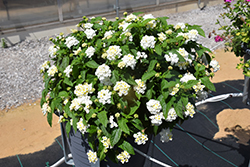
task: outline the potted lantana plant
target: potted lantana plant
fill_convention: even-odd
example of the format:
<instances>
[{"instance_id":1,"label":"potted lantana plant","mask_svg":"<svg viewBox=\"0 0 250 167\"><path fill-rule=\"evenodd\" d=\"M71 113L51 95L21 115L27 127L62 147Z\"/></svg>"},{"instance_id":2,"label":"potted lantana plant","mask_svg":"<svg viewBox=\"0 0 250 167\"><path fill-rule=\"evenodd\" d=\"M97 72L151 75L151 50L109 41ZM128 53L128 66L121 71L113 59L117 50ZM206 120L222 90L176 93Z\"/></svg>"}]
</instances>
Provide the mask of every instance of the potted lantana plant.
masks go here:
<instances>
[{"instance_id":1,"label":"potted lantana plant","mask_svg":"<svg viewBox=\"0 0 250 167\"><path fill-rule=\"evenodd\" d=\"M222 21L217 20L217 24L221 25L220 26L221 34L219 34L215 37L215 41L217 42L225 40L225 51L229 51L234 52L234 53L238 58L238 56L242 57L246 56L246 54L249 55L250 51L249 52L250 46L250 0L224 0L224 6L225 12L220 15L220 17L224 20L230 21L230 23L226 24ZM250 58L246 57L245 58L245 60L241 59L242 63L239 63L237 67L239 69L243 68L243 74L247 76L250 76L250 72L248 72L248 63L246 64L245 65L246 61Z\"/></svg>"},{"instance_id":2,"label":"potted lantana plant","mask_svg":"<svg viewBox=\"0 0 250 167\"><path fill-rule=\"evenodd\" d=\"M95 163L99 160L104 162L108 158L117 163L128 164L135 153L129 138L137 145L143 145L149 142L149 136L160 134L162 143L172 140L172 129L178 123L193 117L195 113L195 100L206 98L208 91L216 91L210 79L219 68L218 62L210 57L210 50L197 42L198 35L205 36L204 32L199 26L180 23L173 25L167 23L167 17L156 18L150 14L143 15L136 13L128 15L124 13L125 18L111 21L101 17L83 18L77 26L78 30L72 30L72 33L66 36L61 34L55 38L50 38L54 45L49 48L51 61L47 61L41 66L44 82L44 89L42 93L41 105L43 114L47 116L48 123L51 125L53 112L60 113L60 122L64 122L67 133L77 132L86 137L89 147L86 151L90 163Z\"/></svg>"}]
</instances>

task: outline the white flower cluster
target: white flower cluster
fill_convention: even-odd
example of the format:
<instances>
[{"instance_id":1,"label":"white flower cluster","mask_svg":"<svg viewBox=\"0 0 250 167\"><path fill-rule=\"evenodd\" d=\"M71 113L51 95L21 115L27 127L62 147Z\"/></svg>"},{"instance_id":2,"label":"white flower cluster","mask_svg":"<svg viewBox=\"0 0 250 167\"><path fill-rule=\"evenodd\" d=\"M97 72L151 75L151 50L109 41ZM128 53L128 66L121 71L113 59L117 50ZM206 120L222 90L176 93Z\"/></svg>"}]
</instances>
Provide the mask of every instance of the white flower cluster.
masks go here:
<instances>
[{"instance_id":1,"label":"white flower cluster","mask_svg":"<svg viewBox=\"0 0 250 167\"><path fill-rule=\"evenodd\" d=\"M73 46L75 46L79 44L79 42L75 37L71 36L69 37L67 37L66 40L65 45L66 43L66 45L69 49Z\"/></svg>"},{"instance_id":2,"label":"white flower cluster","mask_svg":"<svg viewBox=\"0 0 250 167\"><path fill-rule=\"evenodd\" d=\"M167 129L161 129L163 130L159 133L160 135L160 140L164 143L165 142L172 141L172 137L173 135L170 130L169 128Z\"/></svg>"},{"instance_id":3,"label":"white flower cluster","mask_svg":"<svg viewBox=\"0 0 250 167\"><path fill-rule=\"evenodd\" d=\"M77 129L83 134L85 134L87 131L87 127L88 129L89 125L85 125L83 124L83 120L81 117L78 123L77 121Z\"/></svg>"},{"instance_id":4,"label":"white flower cluster","mask_svg":"<svg viewBox=\"0 0 250 167\"><path fill-rule=\"evenodd\" d=\"M103 40L106 39L110 39L115 32L114 30L109 30L111 31L107 31L105 32Z\"/></svg>"},{"instance_id":5,"label":"white flower cluster","mask_svg":"<svg viewBox=\"0 0 250 167\"><path fill-rule=\"evenodd\" d=\"M136 20L137 18L137 16L132 14L128 15L125 19L127 22L131 22Z\"/></svg>"},{"instance_id":6,"label":"white flower cluster","mask_svg":"<svg viewBox=\"0 0 250 167\"><path fill-rule=\"evenodd\" d=\"M156 37L152 36L145 35L144 37L143 35L141 42L140 40L140 44L145 51L147 48L154 48L155 46L156 40L155 42L155 38Z\"/></svg>"},{"instance_id":7,"label":"white flower cluster","mask_svg":"<svg viewBox=\"0 0 250 167\"><path fill-rule=\"evenodd\" d=\"M176 120L177 116L178 117L175 110L173 109L175 108L170 108L170 110L168 112L168 117L167 115L166 121L171 122L175 120Z\"/></svg>"},{"instance_id":8,"label":"white flower cluster","mask_svg":"<svg viewBox=\"0 0 250 167\"><path fill-rule=\"evenodd\" d=\"M179 59L177 54L174 54L170 52L168 56L167 54L163 57L165 57L166 61L171 63L171 65L173 65L177 63L178 63Z\"/></svg>"},{"instance_id":9,"label":"white flower cluster","mask_svg":"<svg viewBox=\"0 0 250 167\"><path fill-rule=\"evenodd\" d=\"M43 73L46 69L49 69L49 66L50 62L49 61L45 61L41 66L40 68Z\"/></svg>"},{"instance_id":10,"label":"white flower cluster","mask_svg":"<svg viewBox=\"0 0 250 167\"><path fill-rule=\"evenodd\" d=\"M144 52L142 52L138 51L137 54L136 59L146 59L148 57L146 53Z\"/></svg>"},{"instance_id":11,"label":"white flower cluster","mask_svg":"<svg viewBox=\"0 0 250 167\"><path fill-rule=\"evenodd\" d=\"M220 66L218 62L216 60L212 60L210 63L210 66L212 66L214 70L212 71L217 72L219 69L220 71Z\"/></svg>"},{"instance_id":12,"label":"white flower cluster","mask_svg":"<svg viewBox=\"0 0 250 167\"><path fill-rule=\"evenodd\" d=\"M95 48L91 46L90 47L89 46L85 52L87 57L90 58L94 55L95 51Z\"/></svg>"},{"instance_id":13,"label":"white flower cluster","mask_svg":"<svg viewBox=\"0 0 250 167\"><path fill-rule=\"evenodd\" d=\"M58 123L62 123L63 121L64 116L60 115L59 118Z\"/></svg>"},{"instance_id":14,"label":"white flower cluster","mask_svg":"<svg viewBox=\"0 0 250 167\"><path fill-rule=\"evenodd\" d=\"M154 20L149 21L146 25L148 30L150 28L155 28L156 26L156 21ZM155 17L151 14L147 14L143 16L143 18L144 20L149 19L155 19Z\"/></svg>"},{"instance_id":15,"label":"white flower cluster","mask_svg":"<svg viewBox=\"0 0 250 167\"><path fill-rule=\"evenodd\" d=\"M105 136L103 136L101 142L102 142L104 147L106 148L104 149L108 149L108 148L112 149L111 142L110 144L110 139Z\"/></svg>"},{"instance_id":16,"label":"white flower cluster","mask_svg":"<svg viewBox=\"0 0 250 167\"><path fill-rule=\"evenodd\" d=\"M42 106L42 112L44 116L48 111L48 113L51 112L51 109L49 105L47 104L49 103L44 103Z\"/></svg>"},{"instance_id":17,"label":"white flower cluster","mask_svg":"<svg viewBox=\"0 0 250 167\"><path fill-rule=\"evenodd\" d=\"M186 69L189 64L191 64L195 57L193 55L189 55L189 53L183 48L179 48L179 50L177 51L185 60L185 62L179 62L177 65L181 71L183 68L183 70L187 70ZM191 56L191 60L190 58Z\"/></svg>"},{"instance_id":18,"label":"white flower cluster","mask_svg":"<svg viewBox=\"0 0 250 167\"><path fill-rule=\"evenodd\" d=\"M135 141L133 141L139 145L144 144L146 144L146 143L148 140L148 138L146 134L140 132L136 132L138 133L133 134L133 136L135 139Z\"/></svg>"},{"instance_id":19,"label":"white flower cluster","mask_svg":"<svg viewBox=\"0 0 250 167\"><path fill-rule=\"evenodd\" d=\"M85 105L83 109L84 109L86 113L89 113L89 110L93 102L90 100L90 96L84 96L76 98L71 101L70 109L71 111L73 110L78 111L76 110L80 109L83 104Z\"/></svg>"},{"instance_id":20,"label":"white flower cluster","mask_svg":"<svg viewBox=\"0 0 250 167\"><path fill-rule=\"evenodd\" d=\"M119 27L118 28L123 30L123 33L129 32L131 30L126 28L132 23L128 23L124 21L120 23L119 22Z\"/></svg>"},{"instance_id":21,"label":"white flower cluster","mask_svg":"<svg viewBox=\"0 0 250 167\"><path fill-rule=\"evenodd\" d=\"M118 127L118 125L114 120L114 116L111 115L109 119L110 127L111 128Z\"/></svg>"},{"instance_id":22,"label":"white flower cluster","mask_svg":"<svg viewBox=\"0 0 250 167\"><path fill-rule=\"evenodd\" d=\"M94 164L98 161L97 154L97 153L90 150L89 150L87 154L88 155L88 159L90 163L94 163Z\"/></svg>"},{"instance_id":23,"label":"white flower cluster","mask_svg":"<svg viewBox=\"0 0 250 167\"><path fill-rule=\"evenodd\" d=\"M104 90L99 91L98 94L97 99L98 97L99 102L103 104L103 105L108 104L112 103L111 102L111 94L113 93L108 90L102 89Z\"/></svg>"},{"instance_id":24,"label":"white flower cluster","mask_svg":"<svg viewBox=\"0 0 250 167\"><path fill-rule=\"evenodd\" d=\"M193 118L193 116L195 113L194 107L189 101L188 104L186 106L186 111L184 113L186 117L189 116L192 118Z\"/></svg>"},{"instance_id":25,"label":"white flower cluster","mask_svg":"<svg viewBox=\"0 0 250 167\"><path fill-rule=\"evenodd\" d=\"M77 48L79 49L73 51L74 55L78 55L82 50L81 51L81 47Z\"/></svg>"},{"instance_id":26,"label":"white flower cluster","mask_svg":"<svg viewBox=\"0 0 250 167\"><path fill-rule=\"evenodd\" d=\"M137 85L133 87L135 91L139 94L144 94L146 89L146 84L143 80L142 82L141 79L137 79L134 81L138 84Z\"/></svg>"},{"instance_id":27,"label":"white flower cluster","mask_svg":"<svg viewBox=\"0 0 250 167\"><path fill-rule=\"evenodd\" d=\"M162 32L157 34L158 36L159 41L164 42L162 41L166 40L166 35Z\"/></svg>"},{"instance_id":28,"label":"white flower cluster","mask_svg":"<svg viewBox=\"0 0 250 167\"><path fill-rule=\"evenodd\" d=\"M181 33L183 32L178 33L177 38L178 36L182 36L186 39L185 43L188 43L190 41L197 41L199 33L198 35L198 31L193 29L194 30L190 30L190 31L186 33Z\"/></svg>"},{"instance_id":29,"label":"white flower cluster","mask_svg":"<svg viewBox=\"0 0 250 167\"><path fill-rule=\"evenodd\" d=\"M118 156L117 154L117 159L120 160L120 161L123 165L125 162L127 163L130 157L131 157L129 153L126 151L121 152Z\"/></svg>"},{"instance_id":30,"label":"white flower cluster","mask_svg":"<svg viewBox=\"0 0 250 167\"><path fill-rule=\"evenodd\" d=\"M107 78L111 77L111 72L110 67L105 64L103 64L99 66L96 71L95 74L98 78L100 81L105 80Z\"/></svg>"},{"instance_id":31,"label":"white flower cluster","mask_svg":"<svg viewBox=\"0 0 250 167\"><path fill-rule=\"evenodd\" d=\"M158 125L162 124L162 119L164 119L163 113L159 111L163 110L162 109L162 107L159 101L157 100L152 99L150 100L146 103L146 106L150 113L154 115L151 115L149 118L151 119L151 123L157 126L160 126Z\"/></svg>"},{"instance_id":32,"label":"white flower cluster","mask_svg":"<svg viewBox=\"0 0 250 167\"><path fill-rule=\"evenodd\" d=\"M69 67L68 65L64 71L65 75L68 77L70 77L70 73L72 72L72 68L69 64Z\"/></svg>"},{"instance_id":33,"label":"white flower cluster","mask_svg":"<svg viewBox=\"0 0 250 167\"><path fill-rule=\"evenodd\" d=\"M93 24L91 23L85 23L84 25L83 23L83 28L88 29L92 28Z\"/></svg>"},{"instance_id":34,"label":"white flower cluster","mask_svg":"<svg viewBox=\"0 0 250 167\"><path fill-rule=\"evenodd\" d=\"M79 97L86 96L90 93L90 94L93 93L92 82L91 84L85 83L83 84L79 84L75 87L74 94Z\"/></svg>"},{"instance_id":35,"label":"white flower cluster","mask_svg":"<svg viewBox=\"0 0 250 167\"><path fill-rule=\"evenodd\" d=\"M91 28L89 28L84 31L84 32L86 35L87 39L92 39L95 35L96 37L96 31Z\"/></svg>"},{"instance_id":36,"label":"white flower cluster","mask_svg":"<svg viewBox=\"0 0 250 167\"><path fill-rule=\"evenodd\" d=\"M174 26L175 30L180 29L184 30L186 27L184 23L178 23Z\"/></svg>"},{"instance_id":37,"label":"white flower cluster","mask_svg":"<svg viewBox=\"0 0 250 167\"><path fill-rule=\"evenodd\" d=\"M48 76L54 77L53 76L56 74L54 73L58 73L58 70L56 66L55 65L51 66L48 70Z\"/></svg>"},{"instance_id":38,"label":"white flower cluster","mask_svg":"<svg viewBox=\"0 0 250 167\"><path fill-rule=\"evenodd\" d=\"M116 59L121 57L122 56L121 51L122 51L120 47L121 46L114 45L112 46L110 46L106 52L107 54L107 59L110 60L116 60Z\"/></svg>"},{"instance_id":39,"label":"white flower cluster","mask_svg":"<svg viewBox=\"0 0 250 167\"><path fill-rule=\"evenodd\" d=\"M116 91L120 91L118 93L119 96L126 95L127 95L130 88L130 85L123 81L119 81L117 82L116 83L116 84L113 89Z\"/></svg>"},{"instance_id":40,"label":"white flower cluster","mask_svg":"<svg viewBox=\"0 0 250 167\"><path fill-rule=\"evenodd\" d=\"M178 82L174 87L168 89L170 89L170 95L173 96L179 91L180 84L179 86Z\"/></svg>"},{"instance_id":41,"label":"white flower cluster","mask_svg":"<svg viewBox=\"0 0 250 167\"><path fill-rule=\"evenodd\" d=\"M58 47L54 47L54 45L53 45L49 47L48 52L49 50L49 55L51 58L55 58L56 53L59 48Z\"/></svg>"},{"instance_id":42,"label":"white flower cluster","mask_svg":"<svg viewBox=\"0 0 250 167\"><path fill-rule=\"evenodd\" d=\"M198 82L197 84L192 87L195 91L197 94L199 91L203 91L203 88L205 88L205 85L202 85L201 82Z\"/></svg>"},{"instance_id":43,"label":"white flower cluster","mask_svg":"<svg viewBox=\"0 0 250 167\"><path fill-rule=\"evenodd\" d=\"M130 67L134 70L136 63L136 59L134 59L134 56L130 54L126 55L124 55L123 59L122 57L122 61L125 65L125 67Z\"/></svg>"},{"instance_id":44,"label":"white flower cluster","mask_svg":"<svg viewBox=\"0 0 250 167\"><path fill-rule=\"evenodd\" d=\"M196 80L196 79L192 73L185 73L184 75L180 80L180 82L184 83L185 82L186 83L190 80Z\"/></svg>"}]
</instances>

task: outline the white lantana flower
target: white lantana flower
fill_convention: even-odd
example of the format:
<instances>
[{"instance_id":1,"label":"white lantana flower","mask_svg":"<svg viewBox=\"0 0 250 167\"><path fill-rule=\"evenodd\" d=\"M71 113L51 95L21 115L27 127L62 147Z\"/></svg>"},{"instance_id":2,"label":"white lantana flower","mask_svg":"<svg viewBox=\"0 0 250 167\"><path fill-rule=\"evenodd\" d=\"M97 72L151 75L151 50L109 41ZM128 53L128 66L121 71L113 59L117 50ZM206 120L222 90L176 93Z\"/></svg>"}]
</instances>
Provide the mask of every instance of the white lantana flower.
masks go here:
<instances>
[{"instance_id":1,"label":"white lantana flower","mask_svg":"<svg viewBox=\"0 0 250 167\"><path fill-rule=\"evenodd\" d=\"M130 54L126 55L122 58L122 60L125 64L126 67L130 67L134 70L136 63L136 59L134 59L134 56Z\"/></svg>"},{"instance_id":2,"label":"white lantana flower","mask_svg":"<svg viewBox=\"0 0 250 167\"><path fill-rule=\"evenodd\" d=\"M218 72L216 71L220 70L220 66L218 62L219 61L213 60L210 62L210 66L212 66L214 70L212 71L214 72Z\"/></svg>"},{"instance_id":3,"label":"white lantana flower","mask_svg":"<svg viewBox=\"0 0 250 167\"><path fill-rule=\"evenodd\" d=\"M89 46L85 52L87 57L90 58L94 55L95 51L95 48L91 46L90 47Z\"/></svg>"},{"instance_id":4,"label":"white lantana flower","mask_svg":"<svg viewBox=\"0 0 250 167\"><path fill-rule=\"evenodd\" d=\"M64 100L63 103L65 106L69 101L68 97L67 99Z\"/></svg>"},{"instance_id":5,"label":"white lantana flower","mask_svg":"<svg viewBox=\"0 0 250 167\"><path fill-rule=\"evenodd\" d=\"M185 25L184 23L178 23L174 26L175 30L180 29L184 30L186 26Z\"/></svg>"},{"instance_id":6,"label":"white lantana flower","mask_svg":"<svg viewBox=\"0 0 250 167\"><path fill-rule=\"evenodd\" d=\"M121 69L123 69L126 65L126 63L122 61L118 63L118 67Z\"/></svg>"},{"instance_id":7,"label":"white lantana flower","mask_svg":"<svg viewBox=\"0 0 250 167\"><path fill-rule=\"evenodd\" d=\"M98 78L98 79L102 81L103 80L107 78L111 77L111 72L110 67L105 64L103 64L99 66L96 70L95 74Z\"/></svg>"},{"instance_id":8,"label":"white lantana flower","mask_svg":"<svg viewBox=\"0 0 250 167\"><path fill-rule=\"evenodd\" d=\"M199 35L197 30L193 29L194 30L190 30L187 34L188 36L188 40L193 41L197 41L198 37L198 35Z\"/></svg>"},{"instance_id":9,"label":"white lantana flower","mask_svg":"<svg viewBox=\"0 0 250 167\"><path fill-rule=\"evenodd\" d=\"M94 164L98 161L97 154L97 153L90 150L87 152L89 163L94 163Z\"/></svg>"},{"instance_id":10,"label":"white lantana flower","mask_svg":"<svg viewBox=\"0 0 250 167\"><path fill-rule=\"evenodd\" d=\"M172 96L174 96L179 90L180 85L177 83L174 87L170 88L169 87L170 93L168 93Z\"/></svg>"},{"instance_id":11,"label":"white lantana flower","mask_svg":"<svg viewBox=\"0 0 250 167\"><path fill-rule=\"evenodd\" d=\"M68 78L69 76L70 78L70 73L72 72L72 68L69 64L64 71L64 72Z\"/></svg>"},{"instance_id":12,"label":"white lantana flower","mask_svg":"<svg viewBox=\"0 0 250 167\"><path fill-rule=\"evenodd\" d=\"M72 100L71 103L70 107L69 107L71 111L75 110L76 112L79 108L80 110L81 104L81 102L79 98L76 98Z\"/></svg>"},{"instance_id":13,"label":"white lantana flower","mask_svg":"<svg viewBox=\"0 0 250 167\"><path fill-rule=\"evenodd\" d=\"M161 113L158 113L149 117L151 119L151 123L156 126L158 126L162 124L162 119L164 119L163 112L159 112Z\"/></svg>"},{"instance_id":14,"label":"white lantana flower","mask_svg":"<svg viewBox=\"0 0 250 167\"><path fill-rule=\"evenodd\" d=\"M178 63L179 59L177 54L174 54L170 52L168 56L167 54L163 57L165 57L166 61L170 62L172 66L173 65L175 64Z\"/></svg>"},{"instance_id":15,"label":"white lantana flower","mask_svg":"<svg viewBox=\"0 0 250 167\"><path fill-rule=\"evenodd\" d=\"M103 136L101 142L102 142L104 147L105 147L105 149L111 148L112 150L111 142L110 144L110 139L105 136Z\"/></svg>"},{"instance_id":16,"label":"white lantana flower","mask_svg":"<svg viewBox=\"0 0 250 167\"><path fill-rule=\"evenodd\" d=\"M49 61L45 61L41 66L40 68L43 73L46 69L49 69L49 64L50 62Z\"/></svg>"},{"instance_id":17,"label":"white lantana flower","mask_svg":"<svg viewBox=\"0 0 250 167\"><path fill-rule=\"evenodd\" d=\"M196 112L195 113L194 107L189 101L188 104L186 106L186 111L184 113L186 117L189 116L192 118L193 118L193 116Z\"/></svg>"},{"instance_id":18,"label":"white lantana flower","mask_svg":"<svg viewBox=\"0 0 250 167\"><path fill-rule=\"evenodd\" d=\"M124 33L128 32L131 30L126 28L132 23L128 23L124 21L120 23L119 24L118 28L123 30Z\"/></svg>"},{"instance_id":19,"label":"white lantana flower","mask_svg":"<svg viewBox=\"0 0 250 167\"><path fill-rule=\"evenodd\" d=\"M149 21L146 25L147 25L147 29L156 27L156 21L154 20ZM151 14L147 14L143 16L143 18L144 20L149 19L155 19L155 17Z\"/></svg>"},{"instance_id":20,"label":"white lantana flower","mask_svg":"<svg viewBox=\"0 0 250 167\"><path fill-rule=\"evenodd\" d=\"M140 79L136 79L135 82L138 84L133 87L135 91L139 94L144 94L146 89L146 83Z\"/></svg>"},{"instance_id":21,"label":"white lantana flower","mask_svg":"<svg viewBox=\"0 0 250 167\"><path fill-rule=\"evenodd\" d=\"M77 55L82 51L81 48L80 46L77 50L73 51L74 55Z\"/></svg>"},{"instance_id":22,"label":"white lantana flower","mask_svg":"<svg viewBox=\"0 0 250 167\"><path fill-rule=\"evenodd\" d=\"M79 42L75 37L71 36L69 37L67 37L66 40L65 44L66 44L69 49L73 46L79 45L78 44Z\"/></svg>"},{"instance_id":23,"label":"white lantana flower","mask_svg":"<svg viewBox=\"0 0 250 167\"><path fill-rule=\"evenodd\" d=\"M116 59L121 57L123 55L121 53L122 49L121 51L120 46L114 45L112 46L110 46L107 51L106 54L107 52L107 59L110 60L116 60Z\"/></svg>"},{"instance_id":24,"label":"white lantana flower","mask_svg":"<svg viewBox=\"0 0 250 167\"><path fill-rule=\"evenodd\" d=\"M202 85L201 82L198 82L197 84L192 87L195 91L196 93L200 91L203 91L203 88L205 88L205 85Z\"/></svg>"},{"instance_id":25,"label":"white lantana flower","mask_svg":"<svg viewBox=\"0 0 250 167\"><path fill-rule=\"evenodd\" d=\"M52 58L54 58L58 49L60 49L58 47L54 47L54 45L50 46L48 50L49 52L49 56Z\"/></svg>"},{"instance_id":26,"label":"white lantana flower","mask_svg":"<svg viewBox=\"0 0 250 167\"><path fill-rule=\"evenodd\" d=\"M147 140L148 142L148 138L146 134L140 132L136 132L138 133L133 134L133 137L136 139L133 141L139 145L144 144L142 145L146 144Z\"/></svg>"},{"instance_id":27,"label":"white lantana flower","mask_svg":"<svg viewBox=\"0 0 250 167\"><path fill-rule=\"evenodd\" d=\"M137 18L137 16L132 14L128 15L125 19L127 22L131 22L136 20Z\"/></svg>"},{"instance_id":28,"label":"white lantana flower","mask_svg":"<svg viewBox=\"0 0 250 167\"><path fill-rule=\"evenodd\" d=\"M83 124L83 120L81 117L78 123L77 121L77 129L83 134L85 134L87 131L87 127L88 129L89 125L85 125Z\"/></svg>"},{"instance_id":29,"label":"white lantana flower","mask_svg":"<svg viewBox=\"0 0 250 167\"><path fill-rule=\"evenodd\" d=\"M173 31L170 29L164 32L167 33L165 34L171 35Z\"/></svg>"},{"instance_id":30,"label":"white lantana flower","mask_svg":"<svg viewBox=\"0 0 250 167\"><path fill-rule=\"evenodd\" d=\"M55 65L51 66L48 70L48 76L54 77L53 76L56 74L54 73L58 73L58 70L56 66Z\"/></svg>"},{"instance_id":31,"label":"white lantana flower","mask_svg":"<svg viewBox=\"0 0 250 167\"><path fill-rule=\"evenodd\" d=\"M167 129L162 129L162 131L158 134L160 134L160 138L161 142L165 143L164 142L172 141L172 137L173 135L170 130L169 128Z\"/></svg>"},{"instance_id":32,"label":"white lantana flower","mask_svg":"<svg viewBox=\"0 0 250 167\"><path fill-rule=\"evenodd\" d=\"M98 94L97 99L98 97L99 102L103 104L103 105L108 104L112 103L111 102L111 94L113 93L108 90L104 90L104 89L98 92Z\"/></svg>"},{"instance_id":33,"label":"white lantana flower","mask_svg":"<svg viewBox=\"0 0 250 167\"><path fill-rule=\"evenodd\" d=\"M130 88L130 85L123 81L119 81L117 82L116 83L116 84L113 89L116 91L120 91L118 93L119 96L126 95L127 95Z\"/></svg>"},{"instance_id":34,"label":"white lantana flower","mask_svg":"<svg viewBox=\"0 0 250 167\"><path fill-rule=\"evenodd\" d=\"M79 97L72 100L71 103L70 107L69 107L71 111L74 110L76 111L81 108L82 104L86 105L83 107L85 108L83 108L86 113L89 113L89 110L93 102L90 100L90 96L81 96L83 97Z\"/></svg>"},{"instance_id":35,"label":"white lantana flower","mask_svg":"<svg viewBox=\"0 0 250 167\"><path fill-rule=\"evenodd\" d=\"M131 157L127 151L125 151L121 152L118 156L117 154L117 159L123 164L126 162L127 163L130 157Z\"/></svg>"},{"instance_id":36,"label":"white lantana flower","mask_svg":"<svg viewBox=\"0 0 250 167\"><path fill-rule=\"evenodd\" d=\"M137 54L136 59L146 59L148 57L146 53L144 52L142 52L138 51Z\"/></svg>"},{"instance_id":37,"label":"white lantana flower","mask_svg":"<svg viewBox=\"0 0 250 167\"><path fill-rule=\"evenodd\" d=\"M168 110L168 115L166 119L167 122L171 122L175 120L176 120L177 116L178 117L175 110L173 109L175 108L170 108L169 112Z\"/></svg>"},{"instance_id":38,"label":"white lantana flower","mask_svg":"<svg viewBox=\"0 0 250 167\"><path fill-rule=\"evenodd\" d=\"M190 80L196 80L196 79L192 73L185 73L184 75L180 80L180 82L184 83L185 82L186 83Z\"/></svg>"},{"instance_id":39,"label":"white lantana flower","mask_svg":"<svg viewBox=\"0 0 250 167\"><path fill-rule=\"evenodd\" d=\"M86 35L87 39L91 39L95 36L96 36L95 30L91 29L93 28L89 28L84 31L84 32Z\"/></svg>"},{"instance_id":40,"label":"white lantana flower","mask_svg":"<svg viewBox=\"0 0 250 167\"><path fill-rule=\"evenodd\" d=\"M58 123L62 123L63 121L64 116L60 115L59 118Z\"/></svg>"},{"instance_id":41,"label":"white lantana flower","mask_svg":"<svg viewBox=\"0 0 250 167\"><path fill-rule=\"evenodd\" d=\"M151 114L156 114L160 112L162 108L162 107L159 101L158 100L150 99L146 104L147 109L148 109Z\"/></svg>"},{"instance_id":42,"label":"white lantana flower","mask_svg":"<svg viewBox=\"0 0 250 167\"><path fill-rule=\"evenodd\" d=\"M91 23L85 23L84 25L83 23L83 28L88 29L92 28L93 24Z\"/></svg>"},{"instance_id":43,"label":"white lantana flower","mask_svg":"<svg viewBox=\"0 0 250 167\"><path fill-rule=\"evenodd\" d=\"M104 35L104 38L102 39L108 38L106 39L110 39L115 32L114 30L109 30L111 31L106 31Z\"/></svg>"},{"instance_id":44,"label":"white lantana flower","mask_svg":"<svg viewBox=\"0 0 250 167\"><path fill-rule=\"evenodd\" d=\"M91 84L85 83L83 84L79 84L75 87L74 94L79 97L86 96L90 93L90 94L93 93L92 82Z\"/></svg>"},{"instance_id":45,"label":"white lantana flower","mask_svg":"<svg viewBox=\"0 0 250 167\"><path fill-rule=\"evenodd\" d=\"M162 41L166 40L166 35L162 32L157 34L158 36L159 41L164 42Z\"/></svg>"},{"instance_id":46,"label":"white lantana flower","mask_svg":"<svg viewBox=\"0 0 250 167\"><path fill-rule=\"evenodd\" d=\"M51 112L51 110L50 106L46 103L44 103L42 107L42 112L44 116L47 112L49 112L47 113Z\"/></svg>"},{"instance_id":47,"label":"white lantana flower","mask_svg":"<svg viewBox=\"0 0 250 167\"><path fill-rule=\"evenodd\" d=\"M147 48L154 48L155 46L156 40L155 42L155 38L156 37L152 36L145 35L144 37L143 35L141 42L140 40L140 44L145 51Z\"/></svg>"},{"instance_id":48,"label":"white lantana flower","mask_svg":"<svg viewBox=\"0 0 250 167\"><path fill-rule=\"evenodd\" d=\"M114 116L112 114L109 119L110 127L111 128L118 127L118 125L114 120Z\"/></svg>"}]
</instances>

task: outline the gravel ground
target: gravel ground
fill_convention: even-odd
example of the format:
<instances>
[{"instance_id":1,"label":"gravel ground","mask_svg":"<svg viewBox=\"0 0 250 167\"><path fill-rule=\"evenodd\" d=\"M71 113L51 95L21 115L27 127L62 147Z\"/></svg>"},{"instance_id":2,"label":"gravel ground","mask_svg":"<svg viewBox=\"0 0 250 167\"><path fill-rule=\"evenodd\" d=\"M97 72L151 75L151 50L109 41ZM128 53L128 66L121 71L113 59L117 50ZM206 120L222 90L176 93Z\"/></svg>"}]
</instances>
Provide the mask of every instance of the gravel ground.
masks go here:
<instances>
[{"instance_id":1,"label":"gravel ground","mask_svg":"<svg viewBox=\"0 0 250 167\"><path fill-rule=\"evenodd\" d=\"M41 94L43 87L42 76L40 75L39 68L41 64L45 61L49 59L48 54L48 47L53 44L49 41L49 37L45 37L38 40L26 40L12 47L6 48L0 48L0 110L4 110L8 111L12 107L16 107L26 102L34 101L41 98ZM199 10L199 9L186 12L168 15L169 18L168 23L175 24L179 22L201 25L207 36L211 32L220 28L215 23L220 13L224 12L222 5L219 5L211 7L207 7L203 10ZM200 37L199 42L203 44L207 47L214 50L214 49L223 46L216 46L219 44L214 42L213 38L206 38Z\"/></svg>"}]
</instances>

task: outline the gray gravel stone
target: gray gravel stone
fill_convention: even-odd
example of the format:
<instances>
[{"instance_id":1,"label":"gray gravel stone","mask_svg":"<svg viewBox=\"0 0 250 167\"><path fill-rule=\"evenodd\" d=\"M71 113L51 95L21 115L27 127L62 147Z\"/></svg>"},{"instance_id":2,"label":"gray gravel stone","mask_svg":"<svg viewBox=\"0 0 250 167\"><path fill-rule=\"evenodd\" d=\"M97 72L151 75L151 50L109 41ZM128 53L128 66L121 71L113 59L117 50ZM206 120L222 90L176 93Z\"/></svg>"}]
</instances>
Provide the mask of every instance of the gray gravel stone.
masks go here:
<instances>
[{"instance_id":1,"label":"gray gravel stone","mask_svg":"<svg viewBox=\"0 0 250 167\"><path fill-rule=\"evenodd\" d=\"M0 48L0 110L7 110L11 107L16 107L26 102L34 101L40 98L42 93L43 87L42 77L40 73L40 66L44 61L49 60L48 53L48 47L53 44L49 41L49 37L45 37L38 40L26 40L14 46L7 48ZM211 7L207 7L203 10L199 10L199 9L186 12L168 15L169 18L168 23L175 24L181 22L192 24L202 25L202 28L205 32L207 37L210 32L219 28L219 26L215 24L217 19L220 13L224 12L222 5L218 5ZM203 44L210 49L215 48L219 44L214 42L214 39L210 38L206 38L200 37L198 41Z\"/></svg>"}]
</instances>

